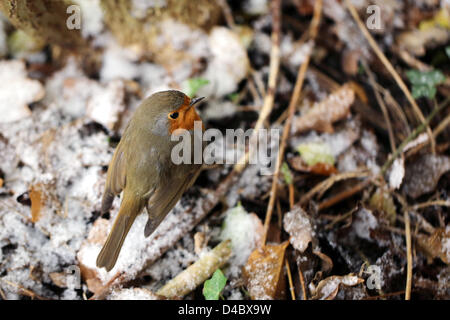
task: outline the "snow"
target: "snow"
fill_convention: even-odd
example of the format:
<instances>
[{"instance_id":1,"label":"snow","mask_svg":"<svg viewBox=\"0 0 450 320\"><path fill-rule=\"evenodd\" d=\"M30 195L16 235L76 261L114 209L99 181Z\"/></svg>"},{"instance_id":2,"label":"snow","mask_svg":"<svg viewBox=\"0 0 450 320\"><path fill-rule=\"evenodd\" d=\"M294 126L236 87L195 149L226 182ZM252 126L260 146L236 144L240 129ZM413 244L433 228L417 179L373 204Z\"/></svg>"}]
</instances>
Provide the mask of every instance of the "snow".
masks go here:
<instances>
[{"instance_id":1,"label":"snow","mask_svg":"<svg viewBox=\"0 0 450 320\"><path fill-rule=\"evenodd\" d=\"M103 29L103 12L100 4L100 0L74 0L74 3L80 6L81 12L81 30L82 36L86 38L90 36L95 36L101 33Z\"/></svg>"},{"instance_id":2,"label":"snow","mask_svg":"<svg viewBox=\"0 0 450 320\"><path fill-rule=\"evenodd\" d=\"M199 90L199 96L213 96L220 97L235 91L239 82L245 78L247 74L249 66L246 50L235 33L224 27L214 27L209 36L208 43L212 55L207 68L202 77L210 81L209 85L205 86Z\"/></svg>"},{"instance_id":3,"label":"snow","mask_svg":"<svg viewBox=\"0 0 450 320\"><path fill-rule=\"evenodd\" d=\"M288 232L290 236L289 240L293 247L301 253L303 253L307 248L313 237L313 231L311 223L309 218L306 212L299 206L297 206L292 210L288 212L284 215L283 221L283 225L284 229Z\"/></svg>"},{"instance_id":4,"label":"snow","mask_svg":"<svg viewBox=\"0 0 450 320\"><path fill-rule=\"evenodd\" d=\"M128 288L124 289L114 290L107 298L107 300L158 300L157 296L152 293L151 291L141 288Z\"/></svg>"},{"instance_id":5,"label":"snow","mask_svg":"<svg viewBox=\"0 0 450 320\"><path fill-rule=\"evenodd\" d=\"M230 260L230 268L226 274L232 277L237 278L240 274L242 266L246 263L248 258L253 250L259 246L262 238L263 228L262 223L256 215L247 213L241 205L238 205L237 207L226 210L225 217L221 232L219 236L220 240L230 239L232 246L232 256Z\"/></svg>"},{"instance_id":6,"label":"snow","mask_svg":"<svg viewBox=\"0 0 450 320\"><path fill-rule=\"evenodd\" d=\"M370 210L362 208L356 213L356 217L353 222L352 227L358 237L371 241L374 241L370 235L370 231L376 229L378 226L378 222L376 218Z\"/></svg>"},{"instance_id":7,"label":"snow","mask_svg":"<svg viewBox=\"0 0 450 320\"><path fill-rule=\"evenodd\" d=\"M144 18L146 17L147 11L148 9L157 8L163 8L167 6L167 1L165 0L132 0L131 5L131 12L132 16L139 19Z\"/></svg>"},{"instance_id":8,"label":"snow","mask_svg":"<svg viewBox=\"0 0 450 320\"><path fill-rule=\"evenodd\" d=\"M100 78L102 82L107 82L116 79L125 79L129 80L139 77L139 66L135 63L139 58L138 54L130 49L121 46L110 36L104 40L108 42L103 54L102 66L100 70Z\"/></svg>"},{"instance_id":9,"label":"snow","mask_svg":"<svg viewBox=\"0 0 450 320\"><path fill-rule=\"evenodd\" d=\"M402 183L405 173L404 161L403 158L397 158L393 163L389 175L389 184L390 188L394 189L398 189Z\"/></svg>"},{"instance_id":10,"label":"snow","mask_svg":"<svg viewBox=\"0 0 450 320\"><path fill-rule=\"evenodd\" d=\"M0 82L7 85L0 86L0 123L13 122L21 119L30 115L30 111L27 105L43 98L44 94L44 89L39 81L29 79L28 80L24 62L17 60L10 61L0 61Z\"/></svg>"},{"instance_id":11,"label":"snow","mask_svg":"<svg viewBox=\"0 0 450 320\"><path fill-rule=\"evenodd\" d=\"M243 6L244 11L248 14L255 15L261 15L267 13L269 9L269 4L267 0L245 0Z\"/></svg>"}]
</instances>

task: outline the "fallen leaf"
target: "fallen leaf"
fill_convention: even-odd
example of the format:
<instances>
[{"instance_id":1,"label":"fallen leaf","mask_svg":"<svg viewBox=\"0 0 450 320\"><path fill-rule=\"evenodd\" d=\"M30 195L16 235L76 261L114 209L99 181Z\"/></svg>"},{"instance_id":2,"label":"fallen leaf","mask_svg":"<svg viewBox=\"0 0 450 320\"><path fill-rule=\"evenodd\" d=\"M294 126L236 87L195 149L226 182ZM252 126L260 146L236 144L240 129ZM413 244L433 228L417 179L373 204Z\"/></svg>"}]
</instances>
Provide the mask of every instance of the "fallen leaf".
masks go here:
<instances>
[{"instance_id":1,"label":"fallen leaf","mask_svg":"<svg viewBox=\"0 0 450 320\"><path fill-rule=\"evenodd\" d=\"M392 197L390 193L385 190L379 187L372 196L369 201L369 208L372 210L376 210L384 214L384 215L392 226L396 220L396 208Z\"/></svg>"},{"instance_id":2,"label":"fallen leaf","mask_svg":"<svg viewBox=\"0 0 450 320\"><path fill-rule=\"evenodd\" d=\"M38 222L41 217L41 211L45 201L45 197L43 193L43 189L42 184L39 183L32 186L31 187L29 192L29 196L31 201L31 211L32 219L31 219L33 223Z\"/></svg>"},{"instance_id":3,"label":"fallen leaf","mask_svg":"<svg viewBox=\"0 0 450 320\"><path fill-rule=\"evenodd\" d=\"M340 286L346 286L348 287L357 285L364 282L364 279L360 278L352 273L344 276L330 276L323 280L321 280L315 289L312 298L314 300L333 300L336 296L339 291Z\"/></svg>"},{"instance_id":4,"label":"fallen leaf","mask_svg":"<svg viewBox=\"0 0 450 320\"><path fill-rule=\"evenodd\" d=\"M445 173L450 170L450 157L442 155L425 154L418 157L406 165L406 172L402 189L407 195L413 198L416 198L424 194L431 192L435 189L440 177Z\"/></svg>"},{"instance_id":5,"label":"fallen leaf","mask_svg":"<svg viewBox=\"0 0 450 320\"><path fill-rule=\"evenodd\" d=\"M448 31L443 28L437 27L433 27L423 30L417 30L408 31L400 33L396 40L399 47L406 50L412 54L418 56L423 56L426 52L426 48L431 48L448 42L449 36Z\"/></svg>"},{"instance_id":6,"label":"fallen leaf","mask_svg":"<svg viewBox=\"0 0 450 320\"><path fill-rule=\"evenodd\" d=\"M450 263L450 227L445 228L440 228L436 229L434 233L429 236L422 234L417 235L417 242L419 247L431 260L435 258L440 258L444 262L448 264Z\"/></svg>"},{"instance_id":7,"label":"fallen leaf","mask_svg":"<svg viewBox=\"0 0 450 320\"><path fill-rule=\"evenodd\" d=\"M204 284L203 290L202 292L206 300L218 300L221 293L226 285L227 279L219 268L214 273L211 279L206 280Z\"/></svg>"},{"instance_id":8,"label":"fallen leaf","mask_svg":"<svg viewBox=\"0 0 450 320\"><path fill-rule=\"evenodd\" d=\"M326 132L333 132L332 122L333 123L346 117L349 113L350 107L354 101L355 95L354 91L350 85L343 85L338 89L322 101L314 104L307 113L299 117L298 116L293 124L294 133L298 133L313 129L314 130Z\"/></svg>"},{"instance_id":9,"label":"fallen leaf","mask_svg":"<svg viewBox=\"0 0 450 320\"><path fill-rule=\"evenodd\" d=\"M287 241L280 244L269 244L253 251L243 269L243 277L248 291L252 300L271 300L281 298L284 294L284 287L285 283L284 278L284 262L285 252L289 242Z\"/></svg>"},{"instance_id":10,"label":"fallen leaf","mask_svg":"<svg viewBox=\"0 0 450 320\"><path fill-rule=\"evenodd\" d=\"M293 247L301 253L302 253L307 249L308 245L313 239L313 232L309 216L307 214L300 206L296 206L290 211L285 214L283 219L283 223L284 229L288 232L290 236L289 240Z\"/></svg>"}]
</instances>

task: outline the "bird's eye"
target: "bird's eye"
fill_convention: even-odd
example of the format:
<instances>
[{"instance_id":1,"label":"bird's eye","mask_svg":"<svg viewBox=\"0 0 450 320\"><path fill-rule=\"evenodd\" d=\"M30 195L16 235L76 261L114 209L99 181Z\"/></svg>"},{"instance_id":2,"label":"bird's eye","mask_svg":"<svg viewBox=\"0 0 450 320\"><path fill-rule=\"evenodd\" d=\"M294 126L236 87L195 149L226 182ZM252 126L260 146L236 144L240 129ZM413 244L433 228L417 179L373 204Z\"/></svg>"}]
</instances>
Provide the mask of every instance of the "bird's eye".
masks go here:
<instances>
[{"instance_id":1,"label":"bird's eye","mask_svg":"<svg viewBox=\"0 0 450 320\"><path fill-rule=\"evenodd\" d=\"M170 114L169 113L169 117L172 119L177 119L179 114L178 112L174 112Z\"/></svg>"}]
</instances>

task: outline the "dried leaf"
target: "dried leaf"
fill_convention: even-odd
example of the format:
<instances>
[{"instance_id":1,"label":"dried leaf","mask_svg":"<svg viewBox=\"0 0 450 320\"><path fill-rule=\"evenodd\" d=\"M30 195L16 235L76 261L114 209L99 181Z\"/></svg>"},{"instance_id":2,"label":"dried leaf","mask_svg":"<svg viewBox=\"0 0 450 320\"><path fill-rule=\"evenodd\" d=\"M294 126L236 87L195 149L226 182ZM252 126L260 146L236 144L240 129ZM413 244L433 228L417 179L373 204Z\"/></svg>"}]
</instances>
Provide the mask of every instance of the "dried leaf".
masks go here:
<instances>
[{"instance_id":1,"label":"dried leaf","mask_svg":"<svg viewBox=\"0 0 450 320\"><path fill-rule=\"evenodd\" d=\"M429 236L421 234L417 235L417 239L418 245L431 259L439 257L443 262L450 264L450 227L446 228L438 228L434 233Z\"/></svg>"},{"instance_id":2,"label":"dried leaf","mask_svg":"<svg viewBox=\"0 0 450 320\"><path fill-rule=\"evenodd\" d=\"M300 117L298 117L294 123L294 131L298 133L313 129L318 131L331 132L333 131L332 123L333 123L346 117L349 113L351 105L354 101L355 96L354 91L349 85L343 85L337 90L322 101L313 105L308 112Z\"/></svg>"},{"instance_id":3,"label":"dried leaf","mask_svg":"<svg viewBox=\"0 0 450 320\"><path fill-rule=\"evenodd\" d=\"M322 262L321 271L325 273L327 273L331 271L333 267L333 262L331 258L325 254L319 251L313 251L313 255L314 254L320 258Z\"/></svg>"},{"instance_id":4,"label":"dried leaf","mask_svg":"<svg viewBox=\"0 0 450 320\"><path fill-rule=\"evenodd\" d=\"M335 166L325 163L316 163L316 164L312 166L308 166L304 161L301 156L297 156L290 159L289 161L293 169L297 171L304 172L309 172L320 175L328 176L330 175L338 172Z\"/></svg>"},{"instance_id":5,"label":"dried leaf","mask_svg":"<svg viewBox=\"0 0 450 320\"><path fill-rule=\"evenodd\" d=\"M447 43L449 38L449 34L447 30L439 27L434 27L423 30L417 30L407 31L402 33L397 37L396 41L400 48L406 49L409 52L417 56L423 56L426 52L426 48L433 47L438 45Z\"/></svg>"},{"instance_id":6,"label":"dried leaf","mask_svg":"<svg viewBox=\"0 0 450 320\"><path fill-rule=\"evenodd\" d=\"M339 291L340 286L355 286L359 284L364 282L364 279L360 278L352 273L344 276L331 276L325 279L320 281L317 287L314 291L313 300L333 300L336 296Z\"/></svg>"},{"instance_id":7,"label":"dried leaf","mask_svg":"<svg viewBox=\"0 0 450 320\"><path fill-rule=\"evenodd\" d=\"M43 193L43 191L42 184L38 183L38 184L32 186L29 192L29 196L31 201L31 211L32 219L31 219L33 223L38 222L41 217L41 210L45 203L45 197Z\"/></svg>"},{"instance_id":8,"label":"dried leaf","mask_svg":"<svg viewBox=\"0 0 450 320\"><path fill-rule=\"evenodd\" d=\"M307 214L300 206L293 207L295 208L284 215L283 221L283 225L285 230L289 233L290 237L290 242L295 249L302 253L304 252L313 238L313 232L309 216Z\"/></svg>"},{"instance_id":9,"label":"dried leaf","mask_svg":"<svg viewBox=\"0 0 450 320\"><path fill-rule=\"evenodd\" d=\"M66 273L60 272L53 272L49 274L49 276L53 283L54 284L59 287L61 288L65 288L67 287L66 278Z\"/></svg>"},{"instance_id":10,"label":"dried leaf","mask_svg":"<svg viewBox=\"0 0 450 320\"><path fill-rule=\"evenodd\" d=\"M406 166L406 172L402 189L407 195L413 198L416 198L424 194L431 192L435 189L440 177L445 173L450 170L450 157L442 155L437 155L427 154L425 155L421 155Z\"/></svg>"},{"instance_id":11,"label":"dried leaf","mask_svg":"<svg viewBox=\"0 0 450 320\"><path fill-rule=\"evenodd\" d=\"M391 224L392 226L395 222L396 218L396 208L394 203L392 197L389 192L379 187L372 196L369 201L369 208L372 210L376 210L383 213Z\"/></svg>"},{"instance_id":12,"label":"dried leaf","mask_svg":"<svg viewBox=\"0 0 450 320\"><path fill-rule=\"evenodd\" d=\"M250 295L253 300L270 300L280 298L284 293L284 278L283 274L284 266L284 260L285 252L289 242L287 241L277 245L269 244L253 251L243 269L243 277Z\"/></svg>"}]
</instances>

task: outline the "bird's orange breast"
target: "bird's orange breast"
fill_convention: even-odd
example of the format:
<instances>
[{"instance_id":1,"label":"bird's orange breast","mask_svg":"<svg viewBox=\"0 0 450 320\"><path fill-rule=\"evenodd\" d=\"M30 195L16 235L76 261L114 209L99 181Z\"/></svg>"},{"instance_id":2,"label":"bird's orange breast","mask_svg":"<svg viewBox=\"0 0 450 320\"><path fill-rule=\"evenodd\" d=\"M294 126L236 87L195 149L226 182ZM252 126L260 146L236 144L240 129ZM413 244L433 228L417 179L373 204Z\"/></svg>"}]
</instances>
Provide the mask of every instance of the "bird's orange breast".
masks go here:
<instances>
[{"instance_id":1,"label":"bird's orange breast","mask_svg":"<svg viewBox=\"0 0 450 320\"><path fill-rule=\"evenodd\" d=\"M178 129L193 130L195 121L201 121L200 117L195 109L195 107L190 105L191 99L186 96L183 103L176 111L180 114L177 119L170 120L169 129L170 134L171 134ZM204 129L203 124L202 125L202 129Z\"/></svg>"}]
</instances>

